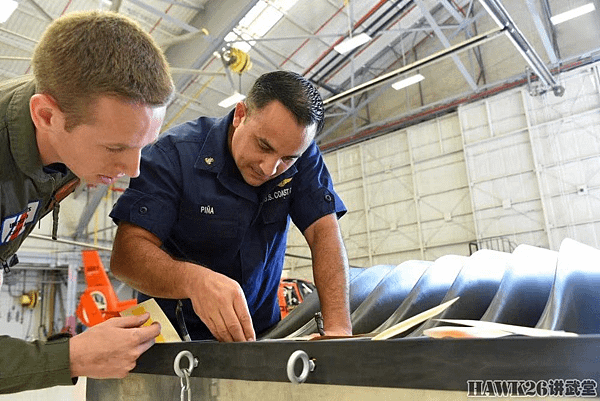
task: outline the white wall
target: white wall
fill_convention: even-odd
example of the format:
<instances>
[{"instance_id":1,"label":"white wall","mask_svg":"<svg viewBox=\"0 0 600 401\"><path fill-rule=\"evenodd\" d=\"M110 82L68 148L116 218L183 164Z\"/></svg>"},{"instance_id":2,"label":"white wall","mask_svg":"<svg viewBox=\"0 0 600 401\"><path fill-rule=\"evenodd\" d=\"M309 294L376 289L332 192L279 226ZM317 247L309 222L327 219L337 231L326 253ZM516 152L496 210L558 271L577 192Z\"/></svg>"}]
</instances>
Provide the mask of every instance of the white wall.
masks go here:
<instances>
[{"instance_id":1,"label":"white wall","mask_svg":"<svg viewBox=\"0 0 600 401\"><path fill-rule=\"evenodd\" d=\"M65 323L64 311L66 304L67 287L58 275L54 276L38 271L13 270L10 276L5 276L3 285L0 289L0 335L9 335L13 337L28 340L45 339L50 329L51 316L50 311L50 287L54 283L56 289L53 320L54 324L54 332L60 331ZM20 296L31 291L37 291L40 296L35 308L20 305Z\"/></svg>"},{"instance_id":2,"label":"white wall","mask_svg":"<svg viewBox=\"0 0 600 401\"><path fill-rule=\"evenodd\" d=\"M600 115L599 68L597 64L566 73L558 78L567 90L560 99L550 92L540 96L531 96L526 87L505 92L477 102L459 107L458 111L399 131L326 154L325 159L338 191L350 211L340 222L351 265L367 267L378 264L397 264L410 259L433 260L446 254L469 255L469 241L481 242L491 237L504 237L504 246L515 246L523 243L557 250L562 239L568 237L594 247L600 247ZM309 262L287 257L285 266L287 276L310 278ZM309 255L304 239L294 228L289 235L290 253Z\"/></svg>"},{"instance_id":3,"label":"white wall","mask_svg":"<svg viewBox=\"0 0 600 401\"><path fill-rule=\"evenodd\" d=\"M464 149L467 156L477 234L477 239L501 235L508 236L516 243L525 243L557 250L562 239L568 237L595 247L600 247L599 235L600 211L599 207L600 138L598 126L600 106L600 95L598 89L598 65L574 71L561 77L567 92L561 99L549 94L538 97L531 97L525 89L509 92L481 102L460 108L459 115L463 130Z\"/></svg>"}]
</instances>

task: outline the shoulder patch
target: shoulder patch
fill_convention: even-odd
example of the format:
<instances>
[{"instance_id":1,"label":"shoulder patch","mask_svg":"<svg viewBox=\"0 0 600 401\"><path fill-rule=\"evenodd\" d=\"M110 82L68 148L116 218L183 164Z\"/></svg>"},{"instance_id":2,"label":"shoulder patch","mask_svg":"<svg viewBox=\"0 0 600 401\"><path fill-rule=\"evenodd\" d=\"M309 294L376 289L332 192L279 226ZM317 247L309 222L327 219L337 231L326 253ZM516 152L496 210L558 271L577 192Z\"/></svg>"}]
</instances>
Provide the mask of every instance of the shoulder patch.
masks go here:
<instances>
[{"instance_id":1,"label":"shoulder patch","mask_svg":"<svg viewBox=\"0 0 600 401\"><path fill-rule=\"evenodd\" d=\"M4 244L17 238L25 230L26 226L34 222L37 211L39 207L40 201L32 201L34 202L29 202L27 208L23 211L15 215L7 217L2 219L0 227L0 245Z\"/></svg>"}]
</instances>

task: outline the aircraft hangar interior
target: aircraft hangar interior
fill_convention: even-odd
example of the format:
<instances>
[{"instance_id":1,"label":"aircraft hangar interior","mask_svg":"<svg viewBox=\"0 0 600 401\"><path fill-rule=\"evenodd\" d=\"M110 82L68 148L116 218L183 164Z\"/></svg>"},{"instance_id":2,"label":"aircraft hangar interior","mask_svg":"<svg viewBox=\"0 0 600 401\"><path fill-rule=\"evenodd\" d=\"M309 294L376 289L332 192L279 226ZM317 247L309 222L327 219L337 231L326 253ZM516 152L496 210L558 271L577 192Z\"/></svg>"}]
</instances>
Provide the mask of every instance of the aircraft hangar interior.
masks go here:
<instances>
[{"instance_id":1,"label":"aircraft hangar interior","mask_svg":"<svg viewBox=\"0 0 600 401\"><path fill-rule=\"evenodd\" d=\"M462 400L468 397L600 397L600 0L0 0L0 147L0 336L47 346L57 337L79 336L117 316L141 314L139 305L147 299L163 298L162 342L171 323L177 338L174 344L153 344L125 378L82 374L76 385L22 387L0 366L1 400L297 400L307 398L322 400ZM71 14L95 11L124 17L146 34L166 61L173 92L160 106L101 89L86 109L93 117L75 128L60 131L64 139L46 139L41 133L61 116L68 116L52 91L35 87L14 113L20 89L9 89L24 79L39 84L33 59L49 27ZM115 222L128 218L128 225L173 263L194 263L239 285L244 305L254 321L256 341L232 344L217 335L199 300L155 283L177 281L179 266L160 276L151 253L128 243ZM150 120L156 132L138 148L125 143L113 154L135 153L133 169L98 171L95 181L79 173L91 169L97 156L91 142L72 138L107 118L116 132L128 132L136 107L165 114ZM289 72L318 93L322 123L304 122L291 108L296 98L255 106L255 82L275 72ZM37 175L42 173L80 178L63 196L58 186L45 195ZM134 110L110 119L99 99L121 102ZM39 173L26 172L25 133L39 165ZM330 327L345 320L336 316L338 304L347 311L351 330L344 335ZM194 338L195 322L221 341ZM29 364L30 375L40 364L31 355L12 364ZM118 63L107 54L107 74L117 75ZM0 365L10 366L9 355L0 344ZM151 75L161 68L150 59L142 61ZM142 73L131 70L128 79L137 81ZM73 37L74 43L86 41L87 33ZM281 114L266 114L276 102Z\"/></svg>"}]
</instances>

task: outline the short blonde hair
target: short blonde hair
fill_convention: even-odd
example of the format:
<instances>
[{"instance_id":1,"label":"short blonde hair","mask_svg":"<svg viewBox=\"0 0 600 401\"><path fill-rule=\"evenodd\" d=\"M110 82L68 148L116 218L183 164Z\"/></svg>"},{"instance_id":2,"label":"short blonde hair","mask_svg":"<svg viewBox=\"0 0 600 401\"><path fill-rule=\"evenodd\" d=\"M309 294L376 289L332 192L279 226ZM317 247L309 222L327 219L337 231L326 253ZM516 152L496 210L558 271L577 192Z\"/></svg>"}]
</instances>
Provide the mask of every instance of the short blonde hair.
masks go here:
<instances>
[{"instance_id":1,"label":"short blonde hair","mask_svg":"<svg viewBox=\"0 0 600 401\"><path fill-rule=\"evenodd\" d=\"M70 130L79 125L93 120L95 115L89 110L99 96L114 96L127 101L155 106L162 106L167 104L172 96L174 87L167 62L162 51L150 35L131 19L113 12L88 11L70 13L55 20L45 31L34 52L32 65L38 92L52 96L66 116L66 129Z\"/></svg>"}]
</instances>

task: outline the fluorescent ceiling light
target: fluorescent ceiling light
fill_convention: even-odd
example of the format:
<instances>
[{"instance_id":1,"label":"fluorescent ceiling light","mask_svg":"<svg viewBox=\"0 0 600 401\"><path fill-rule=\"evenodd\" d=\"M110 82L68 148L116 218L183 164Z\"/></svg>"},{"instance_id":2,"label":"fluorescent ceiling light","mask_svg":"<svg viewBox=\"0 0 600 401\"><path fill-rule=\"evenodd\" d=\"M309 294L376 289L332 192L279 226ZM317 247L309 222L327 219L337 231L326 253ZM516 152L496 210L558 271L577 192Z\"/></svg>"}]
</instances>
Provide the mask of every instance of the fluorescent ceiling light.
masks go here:
<instances>
[{"instance_id":1,"label":"fluorescent ceiling light","mask_svg":"<svg viewBox=\"0 0 600 401\"><path fill-rule=\"evenodd\" d=\"M404 79L393 84L392 83L392 88L396 90L399 90L424 80L424 76L420 75L422 74L418 74L411 77Z\"/></svg>"},{"instance_id":2,"label":"fluorescent ceiling light","mask_svg":"<svg viewBox=\"0 0 600 401\"><path fill-rule=\"evenodd\" d=\"M343 41L334 47L334 50L341 54L344 54L361 45L371 40L371 37L364 33L355 36L347 39Z\"/></svg>"},{"instance_id":3,"label":"fluorescent ceiling light","mask_svg":"<svg viewBox=\"0 0 600 401\"><path fill-rule=\"evenodd\" d=\"M247 97L246 96L237 92L236 91L233 95L225 99L219 103L218 104L219 106L224 108L228 108L232 106L245 99Z\"/></svg>"},{"instance_id":4,"label":"fluorescent ceiling light","mask_svg":"<svg viewBox=\"0 0 600 401\"><path fill-rule=\"evenodd\" d=\"M18 7L18 3L16 1L12 0L0 0L0 23L5 23L8 19L16 9Z\"/></svg>"},{"instance_id":5,"label":"fluorescent ceiling light","mask_svg":"<svg viewBox=\"0 0 600 401\"><path fill-rule=\"evenodd\" d=\"M231 43L235 43L237 47L246 52L248 52L256 42L251 39L263 38L284 15L298 0L271 0L269 1L259 0L245 16L240 21L236 27L224 38L225 42ZM239 40L242 36L242 41Z\"/></svg>"},{"instance_id":6,"label":"fluorescent ceiling light","mask_svg":"<svg viewBox=\"0 0 600 401\"><path fill-rule=\"evenodd\" d=\"M592 3L588 3L588 4L557 15L551 17L551 21L555 26L561 23L578 17L593 11L595 10L595 5Z\"/></svg>"}]
</instances>

